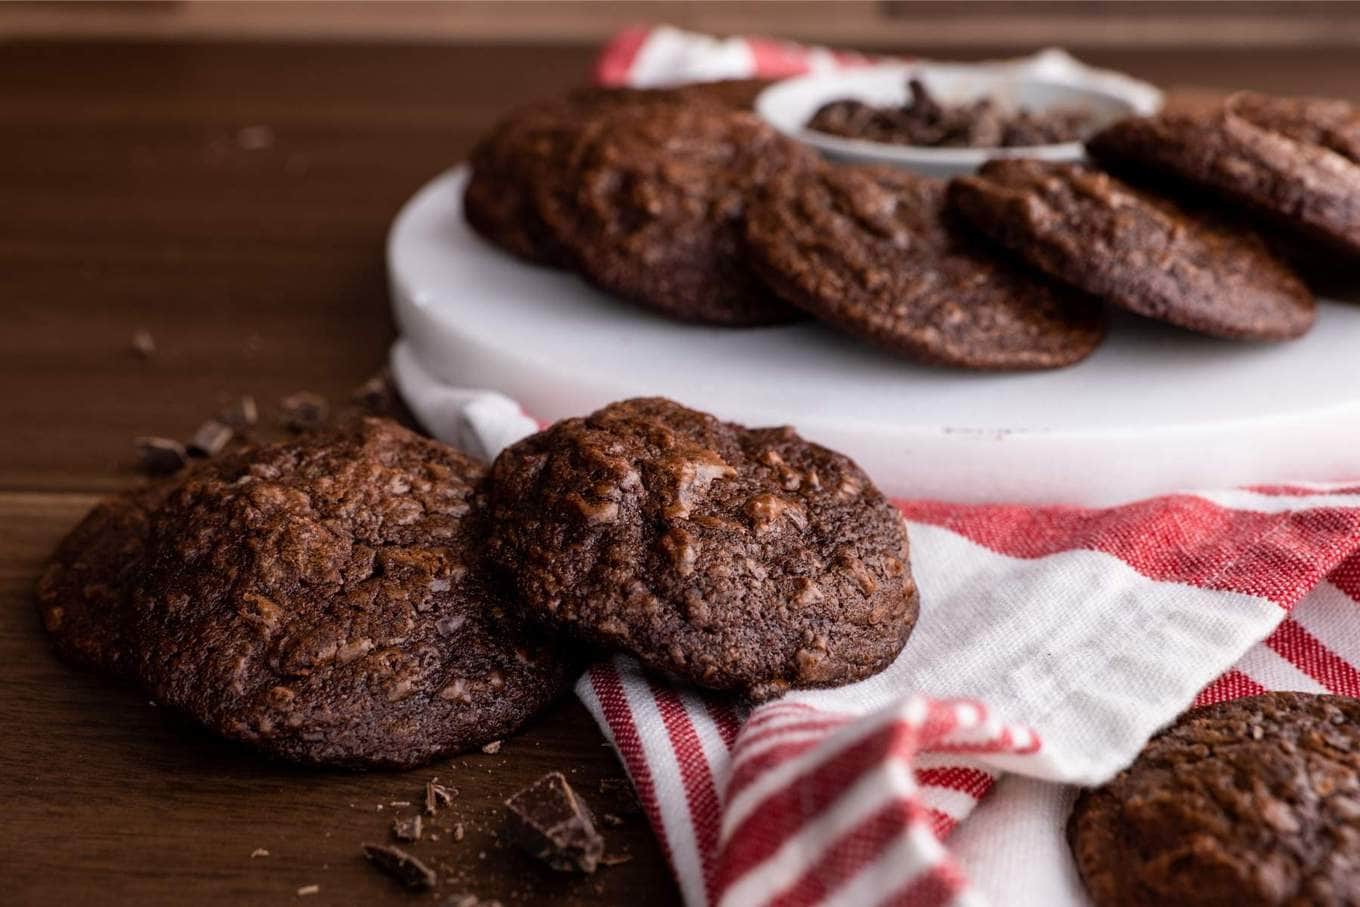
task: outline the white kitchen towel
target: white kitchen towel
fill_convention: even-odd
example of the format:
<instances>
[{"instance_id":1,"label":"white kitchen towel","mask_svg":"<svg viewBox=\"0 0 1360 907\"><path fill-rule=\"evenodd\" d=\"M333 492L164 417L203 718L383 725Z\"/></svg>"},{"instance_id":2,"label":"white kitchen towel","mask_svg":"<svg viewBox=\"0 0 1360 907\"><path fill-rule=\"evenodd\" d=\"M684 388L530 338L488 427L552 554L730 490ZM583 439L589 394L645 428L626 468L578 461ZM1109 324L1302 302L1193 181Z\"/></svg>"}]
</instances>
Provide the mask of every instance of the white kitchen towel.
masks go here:
<instances>
[{"instance_id":1,"label":"white kitchen towel","mask_svg":"<svg viewBox=\"0 0 1360 907\"><path fill-rule=\"evenodd\" d=\"M1298 485L1191 492L1098 509L898 501L909 528L923 608L917 628L897 662L873 678L839 689L796 692L751 711L662 682L622 656L591 667L576 689L619 752L691 907L699 905L1081 903L1061 834L1070 785L1101 782L1133 759L1149 735L1188 706L1281 688L1360 695L1360 485ZM393 373L412 410L434 433L490 454L537 425L507 401L479 405L479 394L442 387L400 341L393 350ZM953 834L1004 773L1013 775L977 818Z\"/></svg>"}]
</instances>

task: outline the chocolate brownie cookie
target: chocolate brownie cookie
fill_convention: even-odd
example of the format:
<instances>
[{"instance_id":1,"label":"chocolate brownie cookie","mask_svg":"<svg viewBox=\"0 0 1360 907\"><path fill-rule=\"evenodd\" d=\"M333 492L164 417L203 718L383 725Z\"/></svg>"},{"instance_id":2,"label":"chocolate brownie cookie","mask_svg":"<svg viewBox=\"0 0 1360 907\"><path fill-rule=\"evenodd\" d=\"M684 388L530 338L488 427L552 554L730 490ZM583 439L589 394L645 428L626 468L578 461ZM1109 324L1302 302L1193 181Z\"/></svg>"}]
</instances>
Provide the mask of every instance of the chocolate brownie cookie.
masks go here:
<instances>
[{"instance_id":1,"label":"chocolate brownie cookie","mask_svg":"<svg viewBox=\"0 0 1360 907\"><path fill-rule=\"evenodd\" d=\"M1338 907L1360 903L1360 700L1337 696L1276 692L1192 710L1151 740L1134 763L1102 788L1082 793L1068 823L1068 837L1080 873L1096 907L1161 907L1165 905L1302 905Z\"/></svg>"},{"instance_id":2,"label":"chocolate brownie cookie","mask_svg":"<svg viewBox=\"0 0 1360 907\"><path fill-rule=\"evenodd\" d=\"M569 262L541 220L535 201L535 187L539 180L551 178L584 122L597 110L614 103L625 103L631 93L625 90L583 89L561 97L530 104L507 114L469 153L471 173L463 198L463 214L468 223L486 239L529 262L564 268Z\"/></svg>"},{"instance_id":3,"label":"chocolate brownie cookie","mask_svg":"<svg viewBox=\"0 0 1360 907\"><path fill-rule=\"evenodd\" d=\"M714 106L749 110L759 92L770 84L767 80L751 79L698 83L667 89L645 89L582 87L560 97L523 106L502 118L468 155L472 173L462 202L465 220L486 239L529 262L564 268L571 263L545 226L535 204L536 187L542 181L554 179L581 129L597 112L615 108L637 109L658 104Z\"/></svg>"},{"instance_id":4,"label":"chocolate brownie cookie","mask_svg":"<svg viewBox=\"0 0 1360 907\"><path fill-rule=\"evenodd\" d=\"M783 298L831 324L908 356L929 362L977 368L1008 369L1046 368L1072 364L1089 354L1104 336L1101 307L1089 298L1063 290L1002 261L946 222L943 215L944 183L892 168L844 166L822 168L814 174L787 173L770 182L749 208L745 233L755 269Z\"/></svg>"},{"instance_id":5,"label":"chocolate brownie cookie","mask_svg":"<svg viewBox=\"0 0 1360 907\"><path fill-rule=\"evenodd\" d=\"M1302 143L1330 149L1354 162L1360 162L1360 109L1345 100L1309 97L1282 97L1250 92L1239 92L1228 99L1225 105L1227 111L1256 125Z\"/></svg>"},{"instance_id":6,"label":"chocolate brownie cookie","mask_svg":"<svg viewBox=\"0 0 1360 907\"><path fill-rule=\"evenodd\" d=\"M779 172L810 172L819 162L810 150L778 134L754 116L710 106L670 104L609 111L598 116L581 132L560 179L539 188L539 210L556 240L567 249L584 276L607 291L680 319L728 325L760 325L790 320L795 312L760 283L747 265L740 227L746 201L755 189Z\"/></svg>"},{"instance_id":7,"label":"chocolate brownie cookie","mask_svg":"<svg viewBox=\"0 0 1360 907\"><path fill-rule=\"evenodd\" d=\"M647 665L711 689L738 691L760 700L794 687L834 686L870 676L893 661L913 628L918 606L903 518L847 457L805 441L789 428L747 429L659 398L617 402L585 418L568 419L505 450L492 466L492 556L516 587L522 606L535 618L605 648L631 652Z\"/></svg>"},{"instance_id":8,"label":"chocolate brownie cookie","mask_svg":"<svg viewBox=\"0 0 1360 907\"><path fill-rule=\"evenodd\" d=\"M949 184L949 205L970 225L1044 273L1131 311L1211 335L1239 339L1278 340L1296 337L1310 329L1316 315L1312 294L1286 265L1273 256L1259 236L1248 228L1197 216L1161 197L1135 189L1110 175L1083 165L1015 159L990 161L974 176L958 177Z\"/></svg>"},{"instance_id":9,"label":"chocolate brownie cookie","mask_svg":"<svg viewBox=\"0 0 1360 907\"><path fill-rule=\"evenodd\" d=\"M503 598L487 580L478 551L482 538L482 466L445 446L418 436L387 420L365 419L335 433L320 433L213 461L192 474L166 498L153 520L129 626L137 676L158 701L177 707L219 733L299 762L353 767L418 765L442 753L471 748L511 732L566 687L569 669L554 649L506 621Z\"/></svg>"},{"instance_id":10,"label":"chocolate brownie cookie","mask_svg":"<svg viewBox=\"0 0 1360 907\"><path fill-rule=\"evenodd\" d=\"M43 624L62 657L83 666L125 676L130 674L126 633L129 603L133 587L141 572L154 513L175 487L174 480L164 480L122 494L98 504L61 543L39 583L37 601Z\"/></svg>"},{"instance_id":11,"label":"chocolate brownie cookie","mask_svg":"<svg viewBox=\"0 0 1360 907\"><path fill-rule=\"evenodd\" d=\"M681 103L713 103L737 110L748 111L753 110L757 98L767 88L773 84L773 80L754 78L748 79L731 79L692 83L669 89Z\"/></svg>"},{"instance_id":12,"label":"chocolate brownie cookie","mask_svg":"<svg viewBox=\"0 0 1360 907\"><path fill-rule=\"evenodd\" d=\"M1268 218L1274 222L1352 254L1360 254L1360 165L1325 147L1299 142L1225 110L1208 117L1173 115L1122 120L1097 133L1087 144L1088 151L1103 163L1141 178L1171 178L1184 185L1204 189Z\"/></svg>"}]
</instances>

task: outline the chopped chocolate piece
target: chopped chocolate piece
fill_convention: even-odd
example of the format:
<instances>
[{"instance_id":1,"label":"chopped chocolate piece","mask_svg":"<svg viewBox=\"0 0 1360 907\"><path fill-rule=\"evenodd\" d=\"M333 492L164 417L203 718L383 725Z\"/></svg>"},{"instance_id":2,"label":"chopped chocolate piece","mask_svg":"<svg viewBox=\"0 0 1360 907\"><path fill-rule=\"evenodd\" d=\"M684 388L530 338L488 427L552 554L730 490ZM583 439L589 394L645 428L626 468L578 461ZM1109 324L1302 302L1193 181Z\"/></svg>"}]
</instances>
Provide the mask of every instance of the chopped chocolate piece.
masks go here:
<instances>
[{"instance_id":1,"label":"chopped chocolate piece","mask_svg":"<svg viewBox=\"0 0 1360 907\"><path fill-rule=\"evenodd\" d=\"M599 861L599 865L608 867L623 864L629 862L633 859L632 855L626 854L609 854L601 857Z\"/></svg>"},{"instance_id":2,"label":"chopped chocolate piece","mask_svg":"<svg viewBox=\"0 0 1360 907\"><path fill-rule=\"evenodd\" d=\"M376 415L389 415L395 407L395 394L389 369L384 368L372 376L356 389L351 396L352 401L370 413Z\"/></svg>"},{"instance_id":3,"label":"chopped chocolate piece","mask_svg":"<svg viewBox=\"0 0 1360 907\"><path fill-rule=\"evenodd\" d=\"M427 782L425 790L424 808L427 815L434 816L439 807L450 805L457 792L456 788L443 785L438 782L438 777Z\"/></svg>"},{"instance_id":4,"label":"chopped chocolate piece","mask_svg":"<svg viewBox=\"0 0 1360 907\"><path fill-rule=\"evenodd\" d=\"M624 824L624 820L619 816L613 813L604 813L600 816L602 821L606 826L615 827L619 827Z\"/></svg>"},{"instance_id":5,"label":"chopped chocolate piece","mask_svg":"<svg viewBox=\"0 0 1360 907\"><path fill-rule=\"evenodd\" d=\"M499 752L502 746L502 741L496 740L482 746L482 752L486 754L495 754Z\"/></svg>"},{"instance_id":6,"label":"chopped chocolate piece","mask_svg":"<svg viewBox=\"0 0 1360 907\"><path fill-rule=\"evenodd\" d=\"M301 432L316 428L325 421L329 413L329 405L324 397L307 391L300 391L281 399L279 403L281 412L280 421L283 426L292 431Z\"/></svg>"},{"instance_id":7,"label":"chopped chocolate piece","mask_svg":"<svg viewBox=\"0 0 1360 907\"><path fill-rule=\"evenodd\" d=\"M212 457L221 452L232 439L234 432L231 427L217 420L208 420L201 425L195 433L187 446L187 450L190 455L200 457Z\"/></svg>"},{"instance_id":8,"label":"chopped chocolate piece","mask_svg":"<svg viewBox=\"0 0 1360 907\"><path fill-rule=\"evenodd\" d=\"M435 872L418 859L400 848L392 846L364 843L362 847L365 857L376 867L409 889L416 890L433 888L438 880Z\"/></svg>"},{"instance_id":9,"label":"chopped chocolate piece","mask_svg":"<svg viewBox=\"0 0 1360 907\"><path fill-rule=\"evenodd\" d=\"M177 472L185 465L187 456L185 447L179 441L161 437L147 436L134 439L143 470L153 475L168 475Z\"/></svg>"},{"instance_id":10,"label":"chopped chocolate piece","mask_svg":"<svg viewBox=\"0 0 1360 907\"><path fill-rule=\"evenodd\" d=\"M603 853L604 841L595 828L589 809L570 786L561 772L551 772L505 802L510 818L509 829L516 842L528 852L556 870L590 872L595 870Z\"/></svg>"},{"instance_id":11,"label":"chopped chocolate piece","mask_svg":"<svg viewBox=\"0 0 1360 907\"><path fill-rule=\"evenodd\" d=\"M454 825L452 832L453 840L459 842L465 838L465 829L463 823L459 822Z\"/></svg>"},{"instance_id":12,"label":"chopped chocolate piece","mask_svg":"<svg viewBox=\"0 0 1360 907\"><path fill-rule=\"evenodd\" d=\"M241 431L255 425L258 420L258 412L255 400L252 396L247 395L241 397L223 410L219 420L236 431Z\"/></svg>"},{"instance_id":13,"label":"chopped chocolate piece","mask_svg":"<svg viewBox=\"0 0 1360 907\"><path fill-rule=\"evenodd\" d=\"M131 346L134 352L140 357L144 359L152 357L156 351L156 346L154 338L150 332L144 329L139 329L133 335L131 342Z\"/></svg>"},{"instance_id":14,"label":"chopped chocolate piece","mask_svg":"<svg viewBox=\"0 0 1360 907\"><path fill-rule=\"evenodd\" d=\"M1019 147L1081 141L1094 125L1091 113L1077 108L1057 107L1041 111L1033 111L1022 107L1009 113L1001 109L995 100L985 97L968 104L946 105L935 98L919 78L911 78L908 84L911 99L902 107L878 107L853 98L834 100L817 109L806 127L827 134L892 144L933 147Z\"/></svg>"},{"instance_id":15,"label":"chopped chocolate piece","mask_svg":"<svg viewBox=\"0 0 1360 907\"><path fill-rule=\"evenodd\" d=\"M423 824L422 817L418 814L406 817L399 817L393 820L392 827L392 834L397 840L408 843L420 840L423 832Z\"/></svg>"}]
</instances>

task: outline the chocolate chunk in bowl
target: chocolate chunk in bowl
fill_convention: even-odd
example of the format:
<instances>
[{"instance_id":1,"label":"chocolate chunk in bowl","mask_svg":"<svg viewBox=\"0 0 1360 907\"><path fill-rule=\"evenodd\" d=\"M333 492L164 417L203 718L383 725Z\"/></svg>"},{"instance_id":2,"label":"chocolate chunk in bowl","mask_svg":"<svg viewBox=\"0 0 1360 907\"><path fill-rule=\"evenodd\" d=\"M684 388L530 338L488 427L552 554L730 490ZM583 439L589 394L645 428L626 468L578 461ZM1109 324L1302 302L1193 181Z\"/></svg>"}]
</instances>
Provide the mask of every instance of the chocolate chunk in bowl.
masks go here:
<instances>
[{"instance_id":1,"label":"chocolate chunk in bowl","mask_svg":"<svg viewBox=\"0 0 1360 907\"><path fill-rule=\"evenodd\" d=\"M1091 112L1077 107L1059 107L1038 111L1023 106L1009 111L988 96L965 104L944 104L932 94L922 79L915 77L908 80L909 100L901 106L876 105L852 98L833 100L818 108L806 125L808 129L836 136L892 144L932 147L976 148L1010 148L1082 141L1093 128L1094 118Z\"/></svg>"}]
</instances>

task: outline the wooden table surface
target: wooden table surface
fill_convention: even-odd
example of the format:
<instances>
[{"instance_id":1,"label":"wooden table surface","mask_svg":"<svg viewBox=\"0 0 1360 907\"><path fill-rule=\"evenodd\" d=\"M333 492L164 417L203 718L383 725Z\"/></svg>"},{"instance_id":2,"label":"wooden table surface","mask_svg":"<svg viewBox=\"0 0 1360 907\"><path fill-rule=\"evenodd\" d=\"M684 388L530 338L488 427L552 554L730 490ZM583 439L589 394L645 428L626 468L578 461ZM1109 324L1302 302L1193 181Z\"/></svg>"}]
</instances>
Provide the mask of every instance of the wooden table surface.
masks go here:
<instances>
[{"instance_id":1,"label":"wooden table surface","mask_svg":"<svg viewBox=\"0 0 1360 907\"><path fill-rule=\"evenodd\" d=\"M284 394L306 388L339 399L382 364L393 334L384 287L383 236L397 208L421 183L457 159L506 106L583 79L590 48L45 44L0 44L0 346L0 734L0 784L6 802L0 830L0 902L20 904L286 903L304 886L320 885L314 903L398 903L412 897L364 864L359 843L386 840L390 823L436 774L461 792L435 825L440 837L413 847L441 869L440 896L466 891L515 903L624 903L645 895L650 907L679 902L660 850L640 817L607 832L610 847L634 859L584 879L548 872L499 840L500 801L543 772L559 768L602 810L621 808L599 786L622 771L582 706L565 700L494 755L475 754L407 773L343 774L295 770L219 742L132 692L69 669L50 655L33 610L33 584L53 546L100 495L137 481L131 439L143 433L183 437L235 395L253 394L265 409ZM1090 57L1166 84L1360 95L1360 56L1345 52L1099 53ZM147 359L133 355L130 338L140 329L153 334L157 352ZM458 843L447 830L456 821L468 832Z\"/></svg>"}]
</instances>

